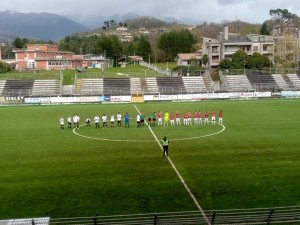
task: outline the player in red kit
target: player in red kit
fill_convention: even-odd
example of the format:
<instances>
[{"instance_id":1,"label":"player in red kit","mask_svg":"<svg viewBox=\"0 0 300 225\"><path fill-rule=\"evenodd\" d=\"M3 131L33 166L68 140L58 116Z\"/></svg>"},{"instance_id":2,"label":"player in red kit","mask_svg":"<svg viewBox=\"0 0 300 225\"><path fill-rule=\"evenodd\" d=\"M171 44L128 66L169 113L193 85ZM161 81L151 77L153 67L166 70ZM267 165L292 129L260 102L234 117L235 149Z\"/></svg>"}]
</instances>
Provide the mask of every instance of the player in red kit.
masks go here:
<instances>
[{"instance_id":1,"label":"player in red kit","mask_svg":"<svg viewBox=\"0 0 300 225\"><path fill-rule=\"evenodd\" d=\"M191 119L192 116L190 110L188 113L187 125L192 125L192 117Z\"/></svg>"},{"instance_id":2,"label":"player in red kit","mask_svg":"<svg viewBox=\"0 0 300 225\"><path fill-rule=\"evenodd\" d=\"M183 120L183 125L186 125L184 126L188 125L188 113L184 113Z\"/></svg>"},{"instance_id":3,"label":"player in red kit","mask_svg":"<svg viewBox=\"0 0 300 225\"><path fill-rule=\"evenodd\" d=\"M158 121L158 126L162 126L163 125L162 120L162 113L160 110L157 115Z\"/></svg>"},{"instance_id":4,"label":"player in red kit","mask_svg":"<svg viewBox=\"0 0 300 225\"><path fill-rule=\"evenodd\" d=\"M181 125L180 116L180 114L178 110L175 115L176 119L176 125Z\"/></svg>"},{"instance_id":5,"label":"player in red kit","mask_svg":"<svg viewBox=\"0 0 300 225\"><path fill-rule=\"evenodd\" d=\"M174 121L175 117L173 112L171 112L170 117L170 126L175 126L175 121L174 123L175 119Z\"/></svg>"},{"instance_id":6,"label":"player in red kit","mask_svg":"<svg viewBox=\"0 0 300 225\"><path fill-rule=\"evenodd\" d=\"M194 125L198 125L199 123L198 113L195 111L194 114Z\"/></svg>"},{"instance_id":7,"label":"player in red kit","mask_svg":"<svg viewBox=\"0 0 300 225\"><path fill-rule=\"evenodd\" d=\"M223 120L223 113L220 109L219 115L218 113L219 119L219 124L222 124Z\"/></svg>"},{"instance_id":8,"label":"player in red kit","mask_svg":"<svg viewBox=\"0 0 300 225\"><path fill-rule=\"evenodd\" d=\"M213 110L211 113L211 121L212 125L213 125L217 124L215 123L216 117L216 112Z\"/></svg>"},{"instance_id":9,"label":"player in red kit","mask_svg":"<svg viewBox=\"0 0 300 225\"><path fill-rule=\"evenodd\" d=\"M204 125L207 124L208 124L209 120L208 121L209 116L208 112L205 112L204 117Z\"/></svg>"},{"instance_id":10,"label":"player in red kit","mask_svg":"<svg viewBox=\"0 0 300 225\"><path fill-rule=\"evenodd\" d=\"M202 125L202 114L200 110L198 113L199 124Z\"/></svg>"}]
</instances>

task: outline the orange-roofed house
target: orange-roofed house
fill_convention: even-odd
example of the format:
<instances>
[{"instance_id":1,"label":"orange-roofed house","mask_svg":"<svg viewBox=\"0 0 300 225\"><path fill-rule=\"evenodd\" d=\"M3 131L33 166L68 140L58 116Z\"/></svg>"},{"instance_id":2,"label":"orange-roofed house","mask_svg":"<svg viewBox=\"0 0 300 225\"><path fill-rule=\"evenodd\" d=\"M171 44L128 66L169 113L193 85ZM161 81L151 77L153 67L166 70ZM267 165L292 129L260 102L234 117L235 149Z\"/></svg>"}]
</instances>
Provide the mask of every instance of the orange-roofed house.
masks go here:
<instances>
[{"instance_id":1,"label":"orange-roofed house","mask_svg":"<svg viewBox=\"0 0 300 225\"><path fill-rule=\"evenodd\" d=\"M73 59L74 53L69 51L58 51L58 45L52 44L28 44L26 49L14 50L16 62L16 70L21 70L19 71L31 69L38 70L58 70L78 67L78 59Z\"/></svg>"}]
</instances>

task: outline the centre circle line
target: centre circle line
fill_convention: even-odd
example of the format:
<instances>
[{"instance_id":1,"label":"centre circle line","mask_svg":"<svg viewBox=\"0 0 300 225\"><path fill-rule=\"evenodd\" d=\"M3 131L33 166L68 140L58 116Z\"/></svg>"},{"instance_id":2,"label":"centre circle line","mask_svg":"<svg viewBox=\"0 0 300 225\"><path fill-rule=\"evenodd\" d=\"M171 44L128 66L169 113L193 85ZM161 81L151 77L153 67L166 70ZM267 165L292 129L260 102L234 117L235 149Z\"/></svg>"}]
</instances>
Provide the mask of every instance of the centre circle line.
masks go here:
<instances>
[{"instance_id":1,"label":"centre circle line","mask_svg":"<svg viewBox=\"0 0 300 225\"><path fill-rule=\"evenodd\" d=\"M73 133L78 136L84 138L95 140L103 141L118 142L129 142L140 143L144 143L155 142L155 140L131 140L133 139L127 140L121 139L117 139L101 138L88 136L81 134L76 131L78 130L77 128L73 128ZM170 141L182 141L196 139L204 138L216 135L222 133L224 130L225 132L225 126L222 124L218 123L215 125L219 125L222 126L222 130L219 131L214 133L191 137L184 138L180 138L170 139ZM84 124L83 124L79 126L81 127L86 125ZM203 126L205 126L204 124Z\"/></svg>"}]
</instances>

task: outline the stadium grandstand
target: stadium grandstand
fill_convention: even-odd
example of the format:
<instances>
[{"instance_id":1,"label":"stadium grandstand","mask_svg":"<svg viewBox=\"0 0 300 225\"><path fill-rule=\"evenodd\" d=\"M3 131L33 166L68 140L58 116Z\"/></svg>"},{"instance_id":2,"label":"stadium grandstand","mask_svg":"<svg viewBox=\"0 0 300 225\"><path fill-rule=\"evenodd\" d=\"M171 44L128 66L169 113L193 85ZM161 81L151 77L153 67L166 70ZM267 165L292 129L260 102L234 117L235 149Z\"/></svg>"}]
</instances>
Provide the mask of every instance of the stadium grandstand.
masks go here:
<instances>
[{"instance_id":1,"label":"stadium grandstand","mask_svg":"<svg viewBox=\"0 0 300 225\"><path fill-rule=\"evenodd\" d=\"M219 71L220 81L213 81L209 73L204 73L197 76L174 76L152 77L103 78L79 77L74 79L74 84L67 87L63 85L63 77L48 79L50 78L27 79L13 78L7 77L4 79L0 80L0 95L4 97L16 97L20 96L24 97L67 96L115 96L130 95L133 93L137 93L161 95L176 95L202 93L225 92L263 92L265 91L300 90L300 75L297 73L278 73L278 71L271 73L252 71L227 71Z\"/></svg>"}]
</instances>

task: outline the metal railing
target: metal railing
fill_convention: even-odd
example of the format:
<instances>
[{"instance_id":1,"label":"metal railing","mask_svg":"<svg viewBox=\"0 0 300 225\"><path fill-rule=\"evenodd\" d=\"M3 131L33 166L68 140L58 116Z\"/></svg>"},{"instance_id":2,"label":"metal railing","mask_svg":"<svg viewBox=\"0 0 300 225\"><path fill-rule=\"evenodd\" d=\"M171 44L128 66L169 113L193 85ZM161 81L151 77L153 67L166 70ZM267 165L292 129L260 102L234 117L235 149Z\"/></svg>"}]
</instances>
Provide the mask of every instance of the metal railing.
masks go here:
<instances>
[{"instance_id":1,"label":"metal railing","mask_svg":"<svg viewBox=\"0 0 300 225\"><path fill-rule=\"evenodd\" d=\"M22 224L27 225L97 225L138 225L136 224L145 225L166 225L175 224L203 225L208 224L199 211L187 211L185 212L172 212L164 213L142 214L107 216L79 217L72 218L34 219L25 219ZM289 207L263 208L245 209L221 210L210 210L205 212L209 220L211 225L229 225L233 224L238 225L254 225L289 224L300 224L300 206L291 206ZM8 224L12 225L21 224L19 220L15 220L19 222L13 223L13 220L2 220L0 224ZM10 223L6 222L10 221Z\"/></svg>"},{"instance_id":2,"label":"metal railing","mask_svg":"<svg viewBox=\"0 0 300 225\"><path fill-rule=\"evenodd\" d=\"M265 75L276 74L299 74L300 71L299 68L265 68L263 69L234 69L222 70L223 74L226 75L228 74L233 75L243 75L241 74L250 75L262 75L267 74Z\"/></svg>"}]
</instances>

